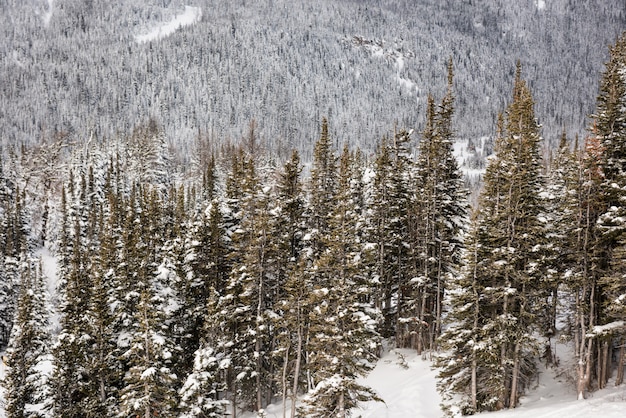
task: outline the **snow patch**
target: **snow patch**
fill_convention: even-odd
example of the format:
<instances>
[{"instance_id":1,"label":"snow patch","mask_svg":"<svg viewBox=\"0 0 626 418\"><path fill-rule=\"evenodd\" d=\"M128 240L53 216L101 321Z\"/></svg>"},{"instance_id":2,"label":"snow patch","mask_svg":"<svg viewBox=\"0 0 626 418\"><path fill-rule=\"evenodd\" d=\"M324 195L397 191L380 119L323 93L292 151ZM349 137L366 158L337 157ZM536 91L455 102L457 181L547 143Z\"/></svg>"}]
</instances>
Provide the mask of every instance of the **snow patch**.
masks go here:
<instances>
[{"instance_id":1,"label":"snow patch","mask_svg":"<svg viewBox=\"0 0 626 418\"><path fill-rule=\"evenodd\" d=\"M159 40L172 34L182 27L191 25L200 21L202 14L202 9L199 7L185 6L185 11L178 15L168 22L158 26L145 34L135 36L135 40L140 44L155 40Z\"/></svg>"},{"instance_id":2,"label":"snow patch","mask_svg":"<svg viewBox=\"0 0 626 418\"><path fill-rule=\"evenodd\" d=\"M43 23L45 27L49 26L53 13L53 7L55 0L46 0L47 5L48 6L41 11L40 10L36 10L35 14L40 15Z\"/></svg>"},{"instance_id":3,"label":"snow patch","mask_svg":"<svg viewBox=\"0 0 626 418\"><path fill-rule=\"evenodd\" d=\"M546 6L546 1L544 0L536 0L535 3L536 6L539 11L544 10Z\"/></svg>"}]
</instances>

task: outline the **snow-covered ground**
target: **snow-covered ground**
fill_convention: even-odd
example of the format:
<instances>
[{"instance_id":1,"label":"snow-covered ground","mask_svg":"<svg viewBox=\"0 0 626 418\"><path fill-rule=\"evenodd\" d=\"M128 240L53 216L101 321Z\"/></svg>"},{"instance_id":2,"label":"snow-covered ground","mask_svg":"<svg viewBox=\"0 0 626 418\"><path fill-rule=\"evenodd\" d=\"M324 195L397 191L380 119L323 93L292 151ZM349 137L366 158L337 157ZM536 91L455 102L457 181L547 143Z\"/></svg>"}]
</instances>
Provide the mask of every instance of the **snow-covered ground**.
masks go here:
<instances>
[{"instance_id":1,"label":"snow-covered ground","mask_svg":"<svg viewBox=\"0 0 626 418\"><path fill-rule=\"evenodd\" d=\"M430 361L423 359L412 350L392 350L384 355L379 361L376 367L363 382L375 390L386 403L370 402L362 405L360 409L352 411L352 417L369 418L435 418L444 416L439 407L441 399L436 390L436 370L432 369ZM564 378L560 370L545 369L541 374L537 387L531 390L528 395L522 398L520 407L511 410L479 414L487 418L564 418L624 418L626 414L626 384L615 388L611 381L606 389L593 393L587 400L577 401L574 386ZM283 418L282 405L269 405L265 412L267 418ZM254 418L254 414L245 414L243 418Z\"/></svg>"},{"instance_id":2,"label":"snow-covered ground","mask_svg":"<svg viewBox=\"0 0 626 418\"><path fill-rule=\"evenodd\" d=\"M170 35L180 28L184 26L192 25L200 20L202 15L202 9L199 7L185 6L185 11L182 13L177 15L169 21L155 27L145 34L137 35L135 38L138 43L143 43L163 38Z\"/></svg>"}]
</instances>

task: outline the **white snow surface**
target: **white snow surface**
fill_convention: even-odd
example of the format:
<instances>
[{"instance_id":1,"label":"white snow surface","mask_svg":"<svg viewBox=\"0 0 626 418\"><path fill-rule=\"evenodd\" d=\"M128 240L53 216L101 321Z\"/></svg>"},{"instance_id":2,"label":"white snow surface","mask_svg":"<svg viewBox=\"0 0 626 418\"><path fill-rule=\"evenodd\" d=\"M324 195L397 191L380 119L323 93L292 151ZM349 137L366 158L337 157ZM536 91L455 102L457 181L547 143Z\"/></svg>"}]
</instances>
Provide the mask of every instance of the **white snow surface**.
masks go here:
<instances>
[{"instance_id":1,"label":"white snow surface","mask_svg":"<svg viewBox=\"0 0 626 418\"><path fill-rule=\"evenodd\" d=\"M199 7L185 6L185 9L183 13L177 15L168 22L162 24L154 28L145 34L135 36L136 41L139 43L144 43L155 40L159 40L172 34L177 30L182 27L194 24L200 20L202 15L202 9Z\"/></svg>"},{"instance_id":2,"label":"white snow surface","mask_svg":"<svg viewBox=\"0 0 626 418\"><path fill-rule=\"evenodd\" d=\"M436 390L436 379L437 371L433 369L431 361L418 356L415 351L402 349L387 351L378 362L376 367L362 383L374 389L386 403L368 402L352 412L352 417L369 418L435 418L444 416L439 405L442 400ZM562 370L556 372L551 369L543 369L537 384L529 393L521 399L521 405L514 409L489 413L484 413L477 415L492 418L558 418L562 417L573 418L624 418L626 409L626 385L615 387L610 380L606 389L590 394L588 399L578 401L573 383L563 377ZM278 402L265 408L265 418L283 418L282 404ZM257 416L252 413L245 413L241 418L253 418Z\"/></svg>"}]
</instances>

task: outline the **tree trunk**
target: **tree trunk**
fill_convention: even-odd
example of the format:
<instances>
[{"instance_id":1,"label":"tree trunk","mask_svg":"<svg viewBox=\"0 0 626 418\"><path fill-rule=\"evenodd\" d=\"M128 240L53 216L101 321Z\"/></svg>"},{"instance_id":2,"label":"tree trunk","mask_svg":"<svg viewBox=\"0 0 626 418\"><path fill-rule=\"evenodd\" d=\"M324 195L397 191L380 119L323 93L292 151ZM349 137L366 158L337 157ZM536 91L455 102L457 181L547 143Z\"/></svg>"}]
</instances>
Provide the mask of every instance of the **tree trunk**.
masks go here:
<instances>
[{"instance_id":1,"label":"tree trunk","mask_svg":"<svg viewBox=\"0 0 626 418\"><path fill-rule=\"evenodd\" d=\"M515 346L514 353L514 362L511 379L511 385L509 407L514 409L517 405L517 397L519 376L520 362L519 356L520 346L520 342L517 342Z\"/></svg>"},{"instance_id":2,"label":"tree trunk","mask_svg":"<svg viewBox=\"0 0 626 418\"><path fill-rule=\"evenodd\" d=\"M339 410L338 414L338 418L344 418L346 417L345 404L345 396L343 390L342 390L339 395L338 406L338 410Z\"/></svg>"},{"instance_id":3,"label":"tree trunk","mask_svg":"<svg viewBox=\"0 0 626 418\"><path fill-rule=\"evenodd\" d=\"M294 369L292 393L291 418L295 418L296 414L296 401L298 393L298 387L300 370L301 364L302 342L302 327L300 323L299 323L297 327L297 338L296 359ZM300 322L300 316L298 314L298 322ZM300 307L298 307L298 312L300 312Z\"/></svg>"},{"instance_id":4,"label":"tree trunk","mask_svg":"<svg viewBox=\"0 0 626 418\"><path fill-rule=\"evenodd\" d=\"M282 403L283 413L283 418L287 417L286 407L287 393L287 372L289 361L289 346L288 344L285 352L284 361L281 379L281 386L283 397Z\"/></svg>"},{"instance_id":5,"label":"tree trunk","mask_svg":"<svg viewBox=\"0 0 626 418\"><path fill-rule=\"evenodd\" d=\"M427 297L426 286L424 286L422 290L422 295L420 305L420 310L418 319L417 323L418 331L417 337L418 336L416 344L414 346L418 354L421 354L424 349L424 336L426 308L427 302ZM426 281L428 278L426 275Z\"/></svg>"},{"instance_id":6,"label":"tree trunk","mask_svg":"<svg viewBox=\"0 0 626 418\"><path fill-rule=\"evenodd\" d=\"M611 341L610 337L602 340L602 344L598 347L599 355L599 370L600 372L598 378L598 388L601 389L605 388L607 383L610 376L611 368L611 359L609 351L609 347L611 346Z\"/></svg>"},{"instance_id":7,"label":"tree trunk","mask_svg":"<svg viewBox=\"0 0 626 418\"><path fill-rule=\"evenodd\" d=\"M626 341L622 338L620 341L620 345L618 362L616 379L615 382L615 386L618 386L622 384L624 380L624 358L626 355Z\"/></svg>"},{"instance_id":8,"label":"tree trunk","mask_svg":"<svg viewBox=\"0 0 626 418\"><path fill-rule=\"evenodd\" d=\"M472 360L471 367L471 396L472 412L475 413L477 412L477 361L474 353Z\"/></svg>"}]
</instances>

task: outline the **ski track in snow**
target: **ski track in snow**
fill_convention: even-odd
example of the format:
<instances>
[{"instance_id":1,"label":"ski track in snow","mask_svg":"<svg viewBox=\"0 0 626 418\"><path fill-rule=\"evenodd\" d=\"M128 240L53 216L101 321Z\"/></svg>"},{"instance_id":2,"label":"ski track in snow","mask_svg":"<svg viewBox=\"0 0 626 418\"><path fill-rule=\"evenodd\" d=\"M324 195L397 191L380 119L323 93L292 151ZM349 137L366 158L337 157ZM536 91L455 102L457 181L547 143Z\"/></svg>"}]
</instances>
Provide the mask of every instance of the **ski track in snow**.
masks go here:
<instances>
[{"instance_id":1,"label":"ski track in snow","mask_svg":"<svg viewBox=\"0 0 626 418\"><path fill-rule=\"evenodd\" d=\"M161 39L170 35L180 28L184 26L192 25L200 20L202 15L202 9L199 7L185 6L185 10L183 13L176 16L170 21L161 25L156 27L146 34L135 36L135 40L139 43L144 43L155 40Z\"/></svg>"}]
</instances>

